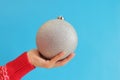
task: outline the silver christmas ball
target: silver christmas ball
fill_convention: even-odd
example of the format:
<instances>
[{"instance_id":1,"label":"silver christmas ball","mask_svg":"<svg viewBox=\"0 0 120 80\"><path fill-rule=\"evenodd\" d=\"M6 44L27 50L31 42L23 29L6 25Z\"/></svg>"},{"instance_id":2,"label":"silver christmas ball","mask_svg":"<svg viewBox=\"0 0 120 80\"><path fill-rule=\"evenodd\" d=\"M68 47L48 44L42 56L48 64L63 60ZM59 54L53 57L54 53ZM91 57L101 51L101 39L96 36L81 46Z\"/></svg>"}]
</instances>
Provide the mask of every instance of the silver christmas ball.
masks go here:
<instances>
[{"instance_id":1,"label":"silver christmas ball","mask_svg":"<svg viewBox=\"0 0 120 80\"><path fill-rule=\"evenodd\" d=\"M36 43L37 47L41 54L41 56L42 54L45 58L50 59L57 55L59 52L64 51L65 51L66 54L60 59L62 59L66 57L76 49L78 41L77 35L74 29L71 24L64 20L64 18L60 16L61 17L56 18L58 19L50 20L41 26L37 33L36 39Z\"/></svg>"}]
</instances>

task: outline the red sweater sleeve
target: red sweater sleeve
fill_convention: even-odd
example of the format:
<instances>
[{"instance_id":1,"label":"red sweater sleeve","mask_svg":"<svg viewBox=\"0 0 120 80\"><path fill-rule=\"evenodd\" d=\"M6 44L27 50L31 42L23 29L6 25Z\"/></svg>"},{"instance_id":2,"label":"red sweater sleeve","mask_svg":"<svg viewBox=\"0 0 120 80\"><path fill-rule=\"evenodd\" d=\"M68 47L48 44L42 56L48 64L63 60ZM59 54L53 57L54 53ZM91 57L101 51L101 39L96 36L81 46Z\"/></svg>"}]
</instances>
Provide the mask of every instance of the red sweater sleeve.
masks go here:
<instances>
[{"instance_id":1,"label":"red sweater sleeve","mask_svg":"<svg viewBox=\"0 0 120 80\"><path fill-rule=\"evenodd\" d=\"M27 55L27 52L24 52L24 53L14 60L6 64L6 66L10 80L19 80L26 74L35 68L34 66L29 63Z\"/></svg>"}]
</instances>

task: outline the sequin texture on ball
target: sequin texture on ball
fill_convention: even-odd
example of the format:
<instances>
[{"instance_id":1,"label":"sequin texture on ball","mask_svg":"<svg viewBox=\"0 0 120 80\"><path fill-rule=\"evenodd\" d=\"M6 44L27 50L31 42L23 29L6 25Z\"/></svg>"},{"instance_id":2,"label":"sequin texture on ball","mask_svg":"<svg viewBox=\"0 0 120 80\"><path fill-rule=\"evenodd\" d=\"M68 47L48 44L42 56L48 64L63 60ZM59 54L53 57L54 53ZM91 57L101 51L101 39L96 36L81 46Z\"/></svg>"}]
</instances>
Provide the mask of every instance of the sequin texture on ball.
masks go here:
<instances>
[{"instance_id":1,"label":"sequin texture on ball","mask_svg":"<svg viewBox=\"0 0 120 80\"><path fill-rule=\"evenodd\" d=\"M41 26L37 33L36 39L36 43L37 47L41 54L42 55L47 58L50 59L58 54L59 52L64 51L65 51L66 55L61 58L62 59L66 57L76 49L78 41L77 35L75 30L71 24L64 20L64 18L58 17L58 19L50 20Z\"/></svg>"}]
</instances>

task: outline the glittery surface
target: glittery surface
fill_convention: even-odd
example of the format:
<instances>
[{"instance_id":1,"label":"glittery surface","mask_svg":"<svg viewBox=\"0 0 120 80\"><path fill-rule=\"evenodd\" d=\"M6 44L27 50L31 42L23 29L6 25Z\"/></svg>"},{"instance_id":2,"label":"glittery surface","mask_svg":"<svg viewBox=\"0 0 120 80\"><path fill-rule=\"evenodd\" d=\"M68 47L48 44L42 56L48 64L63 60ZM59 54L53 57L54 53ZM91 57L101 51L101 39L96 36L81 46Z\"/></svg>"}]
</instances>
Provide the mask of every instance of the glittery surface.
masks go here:
<instances>
[{"instance_id":1,"label":"glittery surface","mask_svg":"<svg viewBox=\"0 0 120 80\"><path fill-rule=\"evenodd\" d=\"M70 25L67 21L63 20L55 19L56 20L51 20L47 22L41 27L40 28L37 34L36 43L39 50L44 57L45 55L45 57L50 59L51 58L57 54L62 51L65 51L66 53L64 57L62 59L66 57L72 52L74 52L75 49L77 45L78 41L77 35L74 29L71 24Z\"/></svg>"}]
</instances>

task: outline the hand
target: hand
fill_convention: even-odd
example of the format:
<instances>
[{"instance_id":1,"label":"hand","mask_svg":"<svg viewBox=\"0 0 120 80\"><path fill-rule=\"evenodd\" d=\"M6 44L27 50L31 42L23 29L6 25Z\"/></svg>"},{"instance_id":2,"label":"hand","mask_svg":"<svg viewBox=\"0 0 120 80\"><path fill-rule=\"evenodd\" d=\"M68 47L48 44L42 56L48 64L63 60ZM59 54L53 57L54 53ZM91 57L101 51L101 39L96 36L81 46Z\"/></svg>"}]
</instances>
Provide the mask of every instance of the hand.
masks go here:
<instances>
[{"instance_id":1,"label":"hand","mask_svg":"<svg viewBox=\"0 0 120 80\"><path fill-rule=\"evenodd\" d=\"M76 54L72 53L66 58L62 60L59 59L62 58L65 53L63 52L60 53L54 57L50 60L43 59L40 55L39 51L36 49L35 49L28 51L28 52L27 56L28 54L28 59L30 63L36 67L50 68L52 68L62 66L69 62L74 56Z\"/></svg>"}]
</instances>

